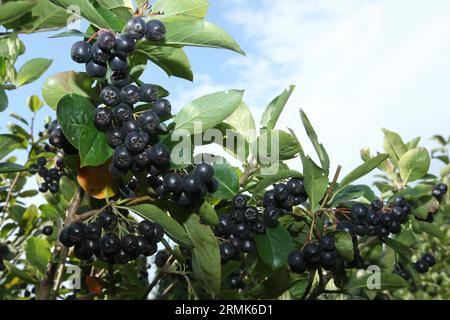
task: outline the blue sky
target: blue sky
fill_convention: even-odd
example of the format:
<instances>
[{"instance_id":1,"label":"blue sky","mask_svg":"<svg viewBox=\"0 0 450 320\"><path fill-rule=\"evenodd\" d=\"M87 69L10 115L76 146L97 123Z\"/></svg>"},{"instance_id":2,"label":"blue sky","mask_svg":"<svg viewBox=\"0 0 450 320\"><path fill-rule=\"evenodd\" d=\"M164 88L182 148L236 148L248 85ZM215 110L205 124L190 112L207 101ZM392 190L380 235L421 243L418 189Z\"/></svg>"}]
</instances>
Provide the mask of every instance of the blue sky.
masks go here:
<instances>
[{"instance_id":1,"label":"blue sky","mask_svg":"<svg viewBox=\"0 0 450 320\"><path fill-rule=\"evenodd\" d=\"M235 38L247 53L247 57L242 57L231 51L195 48L186 48L196 77L193 83L175 78L169 78L153 64L145 72L144 81L161 84L172 93L170 99L176 111L193 99L212 92L230 88L246 89L245 99L254 113L257 122L262 111L268 102L290 84L298 85L277 125L280 129L293 128L304 142L307 152L313 153L299 121L298 108L304 108L332 159L332 166L343 165L343 173L348 172L360 163L359 150L367 146L374 151L382 149L382 127L397 131L407 140L419 136L423 136L422 145L430 147L435 145L429 139L434 133L449 134L450 99L450 3L446 0L423 1L419 0L340 0L282 0L275 5L270 0L211 0L207 19L221 26ZM11 105L0 119L0 130L4 133L7 122L6 112L11 111L27 115L26 100L30 94L40 94L40 87L47 76L66 70L82 70L82 66L72 62L69 55L70 47L76 38L47 39L48 33L21 37L27 48L26 54L19 59L18 65L33 57L46 57L54 60L50 69L35 83L8 93ZM38 120L40 124L45 114L55 114L46 106ZM299 167L298 161L292 161L292 167Z\"/></svg>"}]
</instances>

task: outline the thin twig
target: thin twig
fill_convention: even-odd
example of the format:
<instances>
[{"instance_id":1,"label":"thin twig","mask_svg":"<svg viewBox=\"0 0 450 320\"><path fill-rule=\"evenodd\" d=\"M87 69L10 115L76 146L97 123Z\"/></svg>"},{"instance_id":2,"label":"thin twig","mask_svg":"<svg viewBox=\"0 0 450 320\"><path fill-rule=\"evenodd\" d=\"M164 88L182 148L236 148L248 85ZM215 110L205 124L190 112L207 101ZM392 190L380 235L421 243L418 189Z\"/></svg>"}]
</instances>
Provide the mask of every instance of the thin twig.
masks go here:
<instances>
[{"instance_id":1,"label":"thin twig","mask_svg":"<svg viewBox=\"0 0 450 320\"><path fill-rule=\"evenodd\" d=\"M149 294L161 279L164 274L174 261L175 260L173 255L171 255L161 270L155 277L148 287L147 288L143 296L142 295L142 300L148 299L147 298Z\"/></svg>"},{"instance_id":2,"label":"thin twig","mask_svg":"<svg viewBox=\"0 0 450 320\"><path fill-rule=\"evenodd\" d=\"M321 208L325 207L335 187L339 176L341 171L342 167L341 165L338 165L333 179L328 189L325 197L322 203Z\"/></svg>"},{"instance_id":3,"label":"thin twig","mask_svg":"<svg viewBox=\"0 0 450 320\"><path fill-rule=\"evenodd\" d=\"M315 271L311 271L309 274L307 287L306 287L304 292L302 296L301 295L300 300L305 300L309 293L312 287L313 282L315 277Z\"/></svg>"}]
</instances>

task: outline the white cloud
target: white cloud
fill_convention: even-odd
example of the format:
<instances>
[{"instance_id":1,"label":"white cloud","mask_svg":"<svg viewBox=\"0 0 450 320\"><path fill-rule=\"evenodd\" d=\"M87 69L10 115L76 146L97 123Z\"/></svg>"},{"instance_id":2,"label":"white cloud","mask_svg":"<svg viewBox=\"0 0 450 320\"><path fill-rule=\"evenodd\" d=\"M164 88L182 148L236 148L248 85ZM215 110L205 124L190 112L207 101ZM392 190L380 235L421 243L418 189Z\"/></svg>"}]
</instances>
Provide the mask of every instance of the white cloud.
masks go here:
<instances>
[{"instance_id":1,"label":"white cloud","mask_svg":"<svg viewBox=\"0 0 450 320\"><path fill-rule=\"evenodd\" d=\"M306 145L306 136L301 126L298 111L300 107L305 109L335 164L343 164L346 173L360 163L359 149L368 146L375 150L382 149L382 126L399 132L406 139L422 136L424 145L431 146L429 139L435 133L448 134L448 125L450 118L450 40L450 2L443 0L428 2L418 0L377 1L367 0L306 0L260 1L233 0L232 5L224 14L226 19L240 30L251 47L246 49L249 56L236 58L228 61L229 71L236 75L236 81L224 87L246 87L246 100L258 115L269 101L291 83L296 84L297 88L280 119L278 126L294 128ZM307 151L313 153L312 149L308 146Z\"/></svg>"}]
</instances>

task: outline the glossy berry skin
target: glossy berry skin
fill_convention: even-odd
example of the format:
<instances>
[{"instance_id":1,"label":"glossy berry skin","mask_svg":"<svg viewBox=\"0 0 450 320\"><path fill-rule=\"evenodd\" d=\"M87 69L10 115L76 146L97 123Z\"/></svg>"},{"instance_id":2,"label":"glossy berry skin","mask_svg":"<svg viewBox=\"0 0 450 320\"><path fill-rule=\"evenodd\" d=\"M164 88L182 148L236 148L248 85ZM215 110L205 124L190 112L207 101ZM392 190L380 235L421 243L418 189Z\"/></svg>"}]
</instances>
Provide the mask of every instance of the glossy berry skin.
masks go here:
<instances>
[{"instance_id":1,"label":"glossy berry skin","mask_svg":"<svg viewBox=\"0 0 450 320\"><path fill-rule=\"evenodd\" d=\"M50 184L49 182L48 188L50 192L54 194L58 192L59 190L59 184L55 182L51 182Z\"/></svg>"},{"instance_id":2,"label":"glossy berry skin","mask_svg":"<svg viewBox=\"0 0 450 320\"><path fill-rule=\"evenodd\" d=\"M118 217L113 213L109 211L104 211L99 214L98 219L98 224L104 229L108 231L111 231L116 228L116 227L118 223Z\"/></svg>"},{"instance_id":3,"label":"glossy berry skin","mask_svg":"<svg viewBox=\"0 0 450 320\"><path fill-rule=\"evenodd\" d=\"M288 188L286 184L275 184L273 188L274 192L274 196L276 200L281 202L286 200L288 198L289 192Z\"/></svg>"},{"instance_id":4,"label":"glossy berry skin","mask_svg":"<svg viewBox=\"0 0 450 320\"><path fill-rule=\"evenodd\" d=\"M139 101L139 89L134 85L129 84L131 85L124 86L120 91L120 95L122 102L126 103L130 105L133 105Z\"/></svg>"},{"instance_id":5,"label":"glossy berry skin","mask_svg":"<svg viewBox=\"0 0 450 320\"><path fill-rule=\"evenodd\" d=\"M136 43L135 45L135 41L130 35L123 33L118 35L116 39L115 50L116 55L120 56L124 58L131 54L135 49Z\"/></svg>"},{"instance_id":6,"label":"glossy berry skin","mask_svg":"<svg viewBox=\"0 0 450 320\"><path fill-rule=\"evenodd\" d=\"M108 108L97 108L94 114L94 124L98 130L103 131L107 131L111 126L113 118L113 114L111 110Z\"/></svg>"},{"instance_id":7,"label":"glossy berry skin","mask_svg":"<svg viewBox=\"0 0 450 320\"><path fill-rule=\"evenodd\" d=\"M153 226L153 237L147 240L152 244L155 244L160 243L164 236L164 231L163 227L159 224L158 223L154 223Z\"/></svg>"},{"instance_id":8,"label":"glossy berry skin","mask_svg":"<svg viewBox=\"0 0 450 320\"><path fill-rule=\"evenodd\" d=\"M394 218L393 214L382 214L380 220L381 226L382 224L385 228L389 228L392 224L394 220Z\"/></svg>"},{"instance_id":9,"label":"glossy berry skin","mask_svg":"<svg viewBox=\"0 0 450 320\"><path fill-rule=\"evenodd\" d=\"M116 38L114 34L112 32L108 31L101 31L97 39L96 44L103 50L107 50L109 51L114 49L116 45Z\"/></svg>"},{"instance_id":10,"label":"glossy berry skin","mask_svg":"<svg viewBox=\"0 0 450 320\"><path fill-rule=\"evenodd\" d=\"M170 162L170 152L168 148L163 144L159 143L155 145L154 145L151 150L151 156L152 162L156 165L160 165L169 164Z\"/></svg>"},{"instance_id":11,"label":"glossy berry skin","mask_svg":"<svg viewBox=\"0 0 450 320\"><path fill-rule=\"evenodd\" d=\"M89 77L94 78L101 78L105 77L107 72L107 68L105 64L99 64L95 62L92 60L90 60L86 65L86 66L85 70Z\"/></svg>"},{"instance_id":12,"label":"glossy berry skin","mask_svg":"<svg viewBox=\"0 0 450 320\"><path fill-rule=\"evenodd\" d=\"M59 176L59 173L57 169L55 168L51 168L48 172L48 176L55 180L57 180Z\"/></svg>"},{"instance_id":13,"label":"glossy berry skin","mask_svg":"<svg viewBox=\"0 0 450 320\"><path fill-rule=\"evenodd\" d=\"M406 222L407 221L408 215L406 212L407 211L402 209L404 208L398 207L393 207L392 211L391 213L394 220L401 224Z\"/></svg>"},{"instance_id":14,"label":"glossy berry skin","mask_svg":"<svg viewBox=\"0 0 450 320\"><path fill-rule=\"evenodd\" d=\"M131 36L133 38L137 40L142 39L146 34L147 29L147 25L145 21L140 17L134 17L128 21L125 27L125 32Z\"/></svg>"},{"instance_id":15,"label":"glossy berry skin","mask_svg":"<svg viewBox=\"0 0 450 320\"><path fill-rule=\"evenodd\" d=\"M248 239L251 235L249 228L246 223L239 223L235 225L234 226L232 232L233 235L241 239L241 240Z\"/></svg>"},{"instance_id":16,"label":"glossy berry skin","mask_svg":"<svg viewBox=\"0 0 450 320\"><path fill-rule=\"evenodd\" d=\"M304 185L303 180L294 178L293 178L287 182L287 187L290 193L294 195L301 195L305 193Z\"/></svg>"},{"instance_id":17,"label":"glossy berry skin","mask_svg":"<svg viewBox=\"0 0 450 320\"><path fill-rule=\"evenodd\" d=\"M395 196L393 202L394 206L397 206L402 207L406 205L407 203L405 198L401 196Z\"/></svg>"},{"instance_id":18,"label":"glossy berry skin","mask_svg":"<svg viewBox=\"0 0 450 320\"><path fill-rule=\"evenodd\" d=\"M394 220L389 228L390 233L397 234L399 234L401 231L401 226L400 222Z\"/></svg>"},{"instance_id":19,"label":"glossy berry skin","mask_svg":"<svg viewBox=\"0 0 450 320\"><path fill-rule=\"evenodd\" d=\"M171 173L167 173L164 177L163 182L164 189L168 192L178 193L182 192L183 188L183 179L178 173L172 172Z\"/></svg>"},{"instance_id":20,"label":"glossy berry skin","mask_svg":"<svg viewBox=\"0 0 450 320\"><path fill-rule=\"evenodd\" d=\"M71 247L74 246L74 242L72 242L69 238L68 232L68 228L66 227L67 228L63 228L58 238L61 243L65 246L67 247Z\"/></svg>"},{"instance_id":21,"label":"glossy berry skin","mask_svg":"<svg viewBox=\"0 0 450 320\"><path fill-rule=\"evenodd\" d=\"M108 130L106 134L108 144L113 148L116 148L124 143L125 134L124 133L122 129L118 127L113 127Z\"/></svg>"},{"instance_id":22,"label":"glossy berry skin","mask_svg":"<svg viewBox=\"0 0 450 320\"><path fill-rule=\"evenodd\" d=\"M75 244L79 244L84 240L85 236L85 225L81 222L74 222L67 227L67 232L68 240Z\"/></svg>"},{"instance_id":23,"label":"glossy berry skin","mask_svg":"<svg viewBox=\"0 0 450 320\"><path fill-rule=\"evenodd\" d=\"M245 283L243 281L239 276L235 276L230 279L230 287L233 289L243 289L245 287Z\"/></svg>"},{"instance_id":24,"label":"glossy berry skin","mask_svg":"<svg viewBox=\"0 0 450 320\"><path fill-rule=\"evenodd\" d=\"M110 52L106 50L101 49L98 45L98 42L93 45L92 46L92 57L91 59L95 62L99 64L103 64L106 65L110 58Z\"/></svg>"},{"instance_id":25,"label":"glossy berry skin","mask_svg":"<svg viewBox=\"0 0 450 320\"><path fill-rule=\"evenodd\" d=\"M151 244L143 237L139 236L137 239L138 253L143 255L147 257L152 255L156 253L157 249L157 245Z\"/></svg>"},{"instance_id":26,"label":"glossy berry skin","mask_svg":"<svg viewBox=\"0 0 450 320\"><path fill-rule=\"evenodd\" d=\"M190 205L191 205L191 201L187 194L183 192L178 194L177 193L174 197L174 200L179 206L186 207Z\"/></svg>"},{"instance_id":27,"label":"glossy berry skin","mask_svg":"<svg viewBox=\"0 0 450 320\"><path fill-rule=\"evenodd\" d=\"M355 233L359 236L363 237L363 236L367 235L368 231L368 229L366 223L362 221L358 221L358 222L355 226Z\"/></svg>"},{"instance_id":28,"label":"glossy berry skin","mask_svg":"<svg viewBox=\"0 0 450 320\"><path fill-rule=\"evenodd\" d=\"M302 253L308 266L313 267L317 265L320 260L320 248L318 244L313 243L309 243L303 248Z\"/></svg>"},{"instance_id":29,"label":"glossy berry skin","mask_svg":"<svg viewBox=\"0 0 450 320\"><path fill-rule=\"evenodd\" d=\"M288 263L290 268L292 272L298 273L300 274L306 271L306 262L303 255L301 251L294 251L289 254L288 259Z\"/></svg>"},{"instance_id":30,"label":"glossy berry skin","mask_svg":"<svg viewBox=\"0 0 450 320\"><path fill-rule=\"evenodd\" d=\"M119 88L121 88L131 83L131 78L128 72L126 71L113 71L112 73L111 71L110 83L115 86Z\"/></svg>"},{"instance_id":31,"label":"glossy berry skin","mask_svg":"<svg viewBox=\"0 0 450 320\"><path fill-rule=\"evenodd\" d=\"M138 229L140 234L146 238L149 239L149 238L153 238L154 234L154 227L152 222L146 220L142 220L138 225Z\"/></svg>"},{"instance_id":32,"label":"glossy berry skin","mask_svg":"<svg viewBox=\"0 0 450 320\"><path fill-rule=\"evenodd\" d=\"M223 261L227 261L234 257L235 251L235 250L234 246L230 243L222 243L219 247L221 258Z\"/></svg>"},{"instance_id":33,"label":"glossy berry skin","mask_svg":"<svg viewBox=\"0 0 450 320\"><path fill-rule=\"evenodd\" d=\"M103 103L107 106L113 107L120 103L120 90L114 86L108 86L104 88L103 88L101 92L100 97Z\"/></svg>"},{"instance_id":34,"label":"glossy berry skin","mask_svg":"<svg viewBox=\"0 0 450 320\"><path fill-rule=\"evenodd\" d=\"M203 182L205 182L209 180L213 177L214 173L214 170L212 166L206 163L201 163L196 166L194 170L194 174L200 178Z\"/></svg>"},{"instance_id":35,"label":"glossy berry skin","mask_svg":"<svg viewBox=\"0 0 450 320\"><path fill-rule=\"evenodd\" d=\"M337 258L336 251L322 251L320 255L320 262L322 267L326 270L330 270L334 268L336 264L337 260Z\"/></svg>"},{"instance_id":36,"label":"glossy berry skin","mask_svg":"<svg viewBox=\"0 0 450 320\"><path fill-rule=\"evenodd\" d=\"M112 71L125 72L126 72L128 68L128 64L126 60L118 56L112 56L109 61L109 65Z\"/></svg>"},{"instance_id":37,"label":"glossy berry skin","mask_svg":"<svg viewBox=\"0 0 450 320\"><path fill-rule=\"evenodd\" d=\"M375 200L371 202L370 207L371 209L375 211L379 211L383 209L384 205L382 201L378 199L375 199Z\"/></svg>"},{"instance_id":38,"label":"glossy berry skin","mask_svg":"<svg viewBox=\"0 0 450 320\"><path fill-rule=\"evenodd\" d=\"M85 230L85 235L86 239L95 240L99 240L101 236L101 226L97 223L93 222L86 225Z\"/></svg>"},{"instance_id":39,"label":"glossy berry skin","mask_svg":"<svg viewBox=\"0 0 450 320\"><path fill-rule=\"evenodd\" d=\"M157 42L161 41L165 39L166 30L165 26L161 21L157 20L152 20L147 23L147 28L146 37L148 40Z\"/></svg>"},{"instance_id":40,"label":"glossy berry skin","mask_svg":"<svg viewBox=\"0 0 450 320\"><path fill-rule=\"evenodd\" d=\"M139 116L139 120L138 120L140 128L146 132L151 133L158 128L158 127L160 123L160 119L158 115L155 112L151 111L146 111Z\"/></svg>"},{"instance_id":41,"label":"glossy berry skin","mask_svg":"<svg viewBox=\"0 0 450 320\"><path fill-rule=\"evenodd\" d=\"M133 257L138 255L138 240L136 236L128 234L129 235L125 235L121 240L121 247L128 255Z\"/></svg>"},{"instance_id":42,"label":"glossy berry skin","mask_svg":"<svg viewBox=\"0 0 450 320\"><path fill-rule=\"evenodd\" d=\"M325 235L321 237L319 243L320 248L325 251L333 251L336 249L335 245L335 241L331 236Z\"/></svg>"},{"instance_id":43,"label":"glossy berry skin","mask_svg":"<svg viewBox=\"0 0 450 320\"><path fill-rule=\"evenodd\" d=\"M251 253L256 251L256 246L254 242L252 240L248 239L243 239L241 245L241 251L247 253Z\"/></svg>"},{"instance_id":44,"label":"glossy berry skin","mask_svg":"<svg viewBox=\"0 0 450 320\"><path fill-rule=\"evenodd\" d=\"M218 233L222 234L223 235L229 235L232 231L233 224L229 215L222 214L221 216L220 214L219 220Z\"/></svg>"},{"instance_id":45,"label":"glossy berry skin","mask_svg":"<svg viewBox=\"0 0 450 320\"><path fill-rule=\"evenodd\" d=\"M104 254L108 256L115 254L118 250L119 252L121 242L119 238L115 234L111 233L107 233L104 237L101 238L100 243L101 249Z\"/></svg>"},{"instance_id":46,"label":"glossy berry skin","mask_svg":"<svg viewBox=\"0 0 450 320\"><path fill-rule=\"evenodd\" d=\"M129 262L130 261L130 257L127 252L123 249L119 249L114 255L114 262L118 264L125 264Z\"/></svg>"},{"instance_id":47,"label":"glossy berry skin","mask_svg":"<svg viewBox=\"0 0 450 320\"><path fill-rule=\"evenodd\" d=\"M336 228L336 230L344 231L349 233L352 235L356 234L355 233L355 228L353 224L349 221L343 221L339 222Z\"/></svg>"},{"instance_id":48,"label":"glossy berry skin","mask_svg":"<svg viewBox=\"0 0 450 320\"><path fill-rule=\"evenodd\" d=\"M364 219L368 213L368 209L366 205L361 203L359 203L352 206L351 211L352 217L355 219Z\"/></svg>"},{"instance_id":49,"label":"glossy berry skin","mask_svg":"<svg viewBox=\"0 0 450 320\"><path fill-rule=\"evenodd\" d=\"M372 211L370 211L366 217L365 220L369 225L377 225L379 223L380 219L380 214L376 212Z\"/></svg>"},{"instance_id":50,"label":"glossy berry skin","mask_svg":"<svg viewBox=\"0 0 450 320\"><path fill-rule=\"evenodd\" d=\"M208 193L214 194L212 193L214 193L218 190L219 184L217 179L213 177L204 183L207 189Z\"/></svg>"},{"instance_id":51,"label":"glossy berry skin","mask_svg":"<svg viewBox=\"0 0 450 320\"><path fill-rule=\"evenodd\" d=\"M277 221L281 214L280 210L278 208L271 206L269 206L264 210L263 215L264 220L268 227L274 227L276 226L278 222Z\"/></svg>"},{"instance_id":52,"label":"glossy berry skin","mask_svg":"<svg viewBox=\"0 0 450 320\"><path fill-rule=\"evenodd\" d=\"M422 260L420 260L416 262L414 266L416 271L422 274L427 272L429 270L429 266L427 262Z\"/></svg>"},{"instance_id":53,"label":"glossy berry skin","mask_svg":"<svg viewBox=\"0 0 450 320\"><path fill-rule=\"evenodd\" d=\"M128 170L131 166L133 161L133 157L131 153L123 146L119 146L121 147L116 148L114 152L113 158L113 162L115 166L119 169L124 170Z\"/></svg>"},{"instance_id":54,"label":"glossy berry skin","mask_svg":"<svg viewBox=\"0 0 450 320\"><path fill-rule=\"evenodd\" d=\"M170 102L166 99L161 99L157 100L153 103L152 110L153 111L160 117L166 117L170 116L171 112L171 106Z\"/></svg>"},{"instance_id":55,"label":"glossy berry skin","mask_svg":"<svg viewBox=\"0 0 450 320\"><path fill-rule=\"evenodd\" d=\"M276 205L275 194L274 190L270 190L266 192L265 193L263 197L263 206L265 207L274 206Z\"/></svg>"},{"instance_id":56,"label":"glossy berry skin","mask_svg":"<svg viewBox=\"0 0 450 320\"><path fill-rule=\"evenodd\" d=\"M247 222L252 223L256 221L259 215L259 213L258 208L249 206L249 207L246 208L244 212L244 217Z\"/></svg>"},{"instance_id":57,"label":"glossy berry skin","mask_svg":"<svg viewBox=\"0 0 450 320\"><path fill-rule=\"evenodd\" d=\"M44 167L47 163L47 159L43 157L39 157L37 160L37 165L42 167L43 165Z\"/></svg>"},{"instance_id":58,"label":"glossy berry skin","mask_svg":"<svg viewBox=\"0 0 450 320\"><path fill-rule=\"evenodd\" d=\"M137 121L133 119L132 120L126 121L122 123L122 126L121 126L125 133L127 134L133 131L139 131L139 125Z\"/></svg>"},{"instance_id":59,"label":"glossy berry skin","mask_svg":"<svg viewBox=\"0 0 450 320\"><path fill-rule=\"evenodd\" d=\"M246 205L247 207L248 197L244 195L243 195L240 194L233 197L232 202L232 207L236 209L245 209Z\"/></svg>"},{"instance_id":60,"label":"glossy berry skin","mask_svg":"<svg viewBox=\"0 0 450 320\"><path fill-rule=\"evenodd\" d=\"M155 264L158 268L162 268L166 263L169 257L166 251L162 250L160 251L158 251L155 257Z\"/></svg>"},{"instance_id":61,"label":"glossy berry skin","mask_svg":"<svg viewBox=\"0 0 450 320\"><path fill-rule=\"evenodd\" d=\"M266 231L266 223L265 225L264 221L256 221L252 226L252 231L257 234L264 234Z\"/></svg>"},{"instance_id":62,"label":"glossy berry skin","mask_svg":"<svg viewBox=\"0 0 450 320\"><path fill-rule=\"evenodd\" d=\"M114 117L117 121L122 122L124 122L132 120L133 116L133 112L131 107L127 104L123 103L119 103L118 105L114 107L113 112Z\"/></svg>"},{"instance_id":63,"label":"glossy berry skin","mask_svg":"<svg viewBox=\"0 0 450 320\"><path fill-rule=\"evenodd\" d=\"M125 138L125 145L127 149L131 154L135 155L143 151L146 146L148 142L149 138L148 134L142 131L137 132L133 130L133 132L128 133L126 137Z\"/></svg>"},{"instance_id":64,"label":"glossy berry skin","mask_svg":"<svg viewBox=\"0 0 450 320\"><path fill-rule=\"evenodd\" d=\"M200 187L201 181L196 175L192 174L189 174L183 177L183 189L185 193L189 195L194 194L200 191Z\"/></svg>"},{"instance_id":65,"label":"glossy berry skin","mask_svg":"<svg viewBox=\"0 0 450 320\"><path fill-rule=\"evenodd\" d=\"M85 63L89 62L92 56L91 44L85 41L77 41L72 45L71 52L71 56L72 60L78 63Z\"/></svg>"},{"instance_id":66,"label":"glossy berry skin","mask_svg":"<svg viewBox=\"0 0 450 320\"><path fill-rule=\"evenodd\" d=\"M139 91L140 101L145 102L151 103L155 102L158 97L158 88L150 84L144 84L140 86Z\"/></svg>"},{"instance_id":67,"label":"glossy berry skin","mask_svg":"<svg viewBox=\"0 0 450 320\"><path fill-rule=\"evenodd\" d=\"M150 150L148 149L144 149L143 151L134 156L134 163L138 168L143 169L148 169L151 165Z\"/></svg>"},{"instance_id":68,"label":"glossy berry skin","mask_svg":"<svg viewBox=\"0 0 450 320\"><path fill-rule=\"evenodd\" d=\"M46 226L42 229L42 233L47 236L49 236L53 234L53 227L51 226Z\"/></svg>"},{"instance_id":69,"label":"glossy berry skin","mask_svg":"<svg viewBox=\"0 0 450 320\"><path fill-rule=\"evenodd\" d=\"M425 261L429 266L429 267L433 267L435 265L436 261L435 257L430 253L426 253L426 255L425 253L421 260Z\"/></svg>"}]
</instances>

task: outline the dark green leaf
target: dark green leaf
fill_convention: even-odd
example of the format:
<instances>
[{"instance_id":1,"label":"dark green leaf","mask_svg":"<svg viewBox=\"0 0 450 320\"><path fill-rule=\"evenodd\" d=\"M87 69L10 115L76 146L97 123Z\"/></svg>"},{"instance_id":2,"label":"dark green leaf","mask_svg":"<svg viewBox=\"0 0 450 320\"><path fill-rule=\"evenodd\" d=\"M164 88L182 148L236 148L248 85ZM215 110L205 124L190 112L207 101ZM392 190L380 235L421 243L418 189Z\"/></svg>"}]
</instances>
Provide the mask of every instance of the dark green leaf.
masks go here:
<instances>
[{"instance_id":1,"label":"dark green leaf","mask_svg":"<svg viewBox=\"0 0 450 320\"><path fill-rule=\"evenodd\" d=\"M14 163L7 162L3 162L1 163L0 164L0 173L11 173L24 171L27 169L21 165Z\"/></svg>"},{"instance_id":2,"label":"dark green leaf","mask_svg":"<svg viewBox=\"0 0 450 320\"><path fill-rule=\"evenodd\" d=\"M282 294L291 288L295 283L290 276L290 272L285 268L280 268L272 273L268 278L261 283L257 284L256 286L249 290L248 294L256 299L273 299L277 298Z\"/></svg>"},{"instance_id":3,"label":"dark green leaf","mask_svg":"<svg viewBox=\"0 0 450 320\"><path fill-rule=\"evenodd\" d=\"M36 286L39 282L35 277L31 275L26 271L22 270L18 268L8 261L4 260L3 262L4 264L11 274L18 277L24 281L31 284L36 284Z\"/></svg>"},{"instance_id":4,"label":"dark green leaf","mask_svg":"<svg viewBox=\"0 0 450 320\"><path fill-rule=\"evenodd\" d=\"M213 206L206 201L201 205L201 206L199 210L199 215L201 219L202 223L204 223L212 226L216 226L219 224L219 220L216 212Z\"/></svg>"},{"instance_id":5,"label":"dark green leaf","mask_svg":"<svg viewBox=\"0 0 450 320\"><path fill-rule=\"evenodd\" d=\"M429 234L429 235L440 239L444 239L445 237L445 232L438 226L431 223L420 221L416 219L412 219L413 223L413 228L416 233L421 233L423 232Z\"/></svg>"},{"instance_id":6,"label":"dark green leaf","mask_svg":"<svg viewBox=\"0 0 450 320\"><path fill-rule=\"evenodd\" d=\"M391 238L386 238L385 241L386 245L387 245L403 256L403 258L409 260L411 253L410 249L402 243Z\"/></svg>"},{"instance_id":7,"label":"dark green leaf","mask_svg":"<svg viewBox=\"0 0 450 320\"><path fill-rule=\"evenodd\" d=\"M38 208L34 205L32 205L27 208L23 214L20 223L19 221L19 225L23 231L25 235L29 235L28 234L33 228L38 219Z\"/></svg>"},{"instance_id":8,"label":"dark green leaf","mask_svg":"<svg viewBox=\"0 0 450 320\"><path fill-rule=\"evenodd\" d=\"M266 108L261 118L261 126L270 130L274 128L278 119L284 108L290 96L295 88L295 85L291 85L290 87L285 90L278 96L272 100Z\"/></svg>"},{"instance_id":9,"label":"dark green leaf","mask_svg":"<svg viewBox=\"0 0 450 320\"><path fill-rule=\"evenodd\" d=\"M8 134L0 134L0 160L16 149L21 145L22 141L23 140L19 137L14 135Z\"/></svg>"},{"instance_id":10,"label":"dark green leaf","mask_svg":"<svg viewBox=\"0 0 450 320\"><path fill-rule=\"evenodd\" d=\"M11 1L0 5L0 24L4 24L13 20L15 20L31 10L32 7L36 5L36 2L28 1Z\"/></svg>"},{"instance_id":11,"label":"dark green leaf","mask_svg":"<svg viewBox=\"0 0 450 320\"><path fill-rule=\"evenodd\" d=\"M288 160L294 158L300 151L300 146L292 135L288 133L281 130L264 130L258 138L257 143L259 154L259 161L265 164L272 163L275 159L275 161L282 160Z\"/></svg>"},{"instance_id":12,"label":"dark green leaf","mask_svg":"<svg viewBox=\"0 0 450 320\"><path fill-rule=\"evenodd\" d=\"M299 172L294 170L281 170L276 173L277 174L264 176L262 180L258 182L254 188L253 188L252 192L254 195L259 194L267 188L273 184L285 179L292 178L302 178L303 176L304 175Z\"/></svg>"},{"instance_id":13,"label":"dark green leaf","mask_svg":"<svg viewBox=\"0 0 450 320\"><path fill-rule=\"evenodd\" d=\"M294 244L291 237L289 233L282 225L278 224L275 228L267 228L265 235L256 235L254 236L257 248L259 255L264 262L274 270L275 270L283 266L287 261L289 255L294 249Z\"/></svg>"},{"instance_id":14,"label":"dark green leaf","mask_svg":"<svg viewBox=\"0 0 450 320\"><path fill-rule=\"evenodd\" d=\"M0 112L4 111L8 106L8 98L4 89L0 87Z\"/></svg>"}]
</instances>

